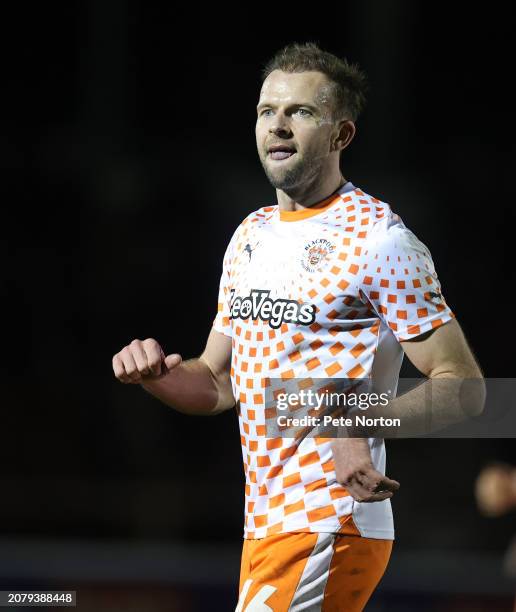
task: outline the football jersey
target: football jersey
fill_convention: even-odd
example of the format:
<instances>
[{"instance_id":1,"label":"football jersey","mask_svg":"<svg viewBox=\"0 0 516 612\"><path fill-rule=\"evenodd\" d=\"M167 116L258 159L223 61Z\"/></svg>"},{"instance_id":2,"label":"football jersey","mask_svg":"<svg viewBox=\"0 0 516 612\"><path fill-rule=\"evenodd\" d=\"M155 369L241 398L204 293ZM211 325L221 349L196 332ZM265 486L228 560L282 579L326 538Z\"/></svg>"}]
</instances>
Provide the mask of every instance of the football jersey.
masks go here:
<instances>
[{"instance_id":1,"label":"football jersey","mask_svg":"<svg viewBox=\"0 0 516 612\"><path fill-rule=\"evenodd\" d=\"M345 532L351 523L362 537L395 539L390 500L363 504L354 500L336 478L330 439L313 436L300 440L284 437L267 437L265 395L271 379L316 378L373 379L376 388L396 391L403 353L400 341L411 339L450 320L454 315L445 301L429 250L406 226L388 204L360 190L349 181L334 194L310 208L293 211L281 211L278 206L267 206L249 214L235 231L225 252L214 329L232 338L231 379L238 414L246 485L244 538L253 539L284 532ZM385 444L382 438L368 438L374 468L385 475Z\"/></svg>"}]
</instances>

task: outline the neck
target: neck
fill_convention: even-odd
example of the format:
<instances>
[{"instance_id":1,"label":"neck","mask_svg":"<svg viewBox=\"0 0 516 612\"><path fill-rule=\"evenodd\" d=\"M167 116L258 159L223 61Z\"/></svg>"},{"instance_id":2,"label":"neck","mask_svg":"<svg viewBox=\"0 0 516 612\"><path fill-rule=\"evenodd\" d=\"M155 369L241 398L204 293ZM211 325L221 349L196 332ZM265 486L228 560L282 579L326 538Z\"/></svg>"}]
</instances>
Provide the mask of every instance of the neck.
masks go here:
<instances>
[{"instance_id":1,"label":"neck","mask_svg":"<svg viewBox=\"0 0 516 612\"><path fill-rule=\"evenodd\" d=\"M278 204L280 210L290 211L301 210L312 206L322 201L330 196L346 183L347 181L339 170L331 176L327 176L323 181L317 180L308 185L304 185L297 189L289 190L288 193L279 189L276 190Z\"/></svg>"}]
</instances>

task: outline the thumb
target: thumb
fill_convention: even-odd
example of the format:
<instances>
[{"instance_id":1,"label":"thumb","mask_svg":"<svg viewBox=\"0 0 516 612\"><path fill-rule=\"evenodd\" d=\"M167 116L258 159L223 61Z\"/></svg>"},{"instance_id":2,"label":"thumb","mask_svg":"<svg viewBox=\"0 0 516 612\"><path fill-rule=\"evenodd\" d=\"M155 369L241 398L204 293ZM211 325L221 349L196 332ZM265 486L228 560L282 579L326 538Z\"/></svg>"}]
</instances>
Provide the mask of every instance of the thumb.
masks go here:
<instances>
[{"instance_id":1,"label":"thumb","mask_svg":"<svg viewBox=\"0 0 516 612\"><path fill-rule=\"evenodd\" d=\"M182 359L181 355L177 354L171 354L167 356L166 356L164 360L165 365L167 369L169 371L173 369L179 365L182 361Z\"/></svg>"}]
</instances>

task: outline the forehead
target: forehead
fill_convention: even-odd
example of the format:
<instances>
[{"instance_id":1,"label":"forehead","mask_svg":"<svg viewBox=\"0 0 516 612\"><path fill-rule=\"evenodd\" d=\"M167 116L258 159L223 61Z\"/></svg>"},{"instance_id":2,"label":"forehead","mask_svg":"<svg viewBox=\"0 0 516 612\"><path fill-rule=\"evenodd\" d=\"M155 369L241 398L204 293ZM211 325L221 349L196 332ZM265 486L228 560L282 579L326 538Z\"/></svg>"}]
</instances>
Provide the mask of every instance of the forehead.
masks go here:
<instances>
[{"instance_id":1,"label":"forehead","mask_svg":"<svg viewBox=\"0 0 516 612\"><path fill-rule=\"evenodd\" d=\"M317 71L309 71L293 73L284 72L280 70L275 70L268 75L262 86L259 99L259 103L267 102L276 103L303 102L311 102L320 105L324 105L330 101L330 96L331 82L325 74Z\"/></svg>"}]
</instances>

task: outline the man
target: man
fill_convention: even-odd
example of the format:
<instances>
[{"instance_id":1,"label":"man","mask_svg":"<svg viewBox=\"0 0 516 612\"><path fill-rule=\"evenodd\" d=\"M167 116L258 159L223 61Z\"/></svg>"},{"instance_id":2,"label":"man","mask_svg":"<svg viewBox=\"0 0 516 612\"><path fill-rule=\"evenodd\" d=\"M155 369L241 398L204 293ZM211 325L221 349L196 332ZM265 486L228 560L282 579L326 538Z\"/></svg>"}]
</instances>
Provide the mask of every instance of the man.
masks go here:
<instances>
[{"instance_id":1,"label":"man","mask_svg":"<svg viewBox=\"0 0 516 612\"><path fill-rule=\"evenodd\" d=\"M372 379L385 388L396 389L403 353L430 379L442 377L482 378L479 369L456 320L443 297L428 249L408 230L389 205L365 193L341 175L339 157L354 137L356 120L364 104L365 77L358 68L310 44L291 45L280 51L267 66L257 108L256 139L259 156L267 177L276 190L278 206L267 206L250 214L236 230L226 250L220 287L218 313L201 357L183 363L180 354L165 354L155 339L135 340L112 359L115 375L123 382L138 384L173 408L189 414L215 414L237 406L246 479L245 527L237 611L362 610L386 569L394 537L390 499L400 484L385 476L385 446L382 438L305 438L266 437L266 397L271 379ZM417 417L424 413L423 385L393 401L394 409ZM458 403L449 397L435 407L441 415Z\"/></svg>"}]
</instances>

